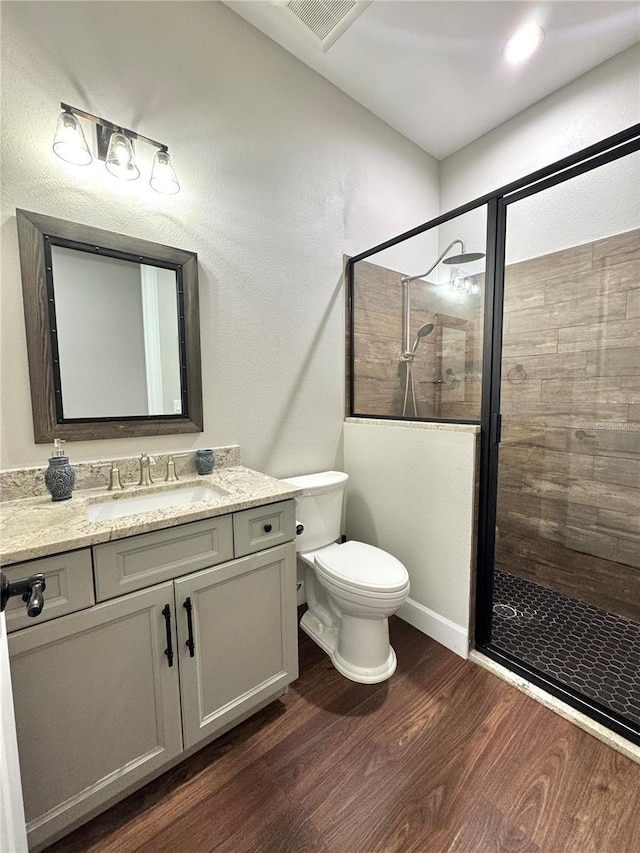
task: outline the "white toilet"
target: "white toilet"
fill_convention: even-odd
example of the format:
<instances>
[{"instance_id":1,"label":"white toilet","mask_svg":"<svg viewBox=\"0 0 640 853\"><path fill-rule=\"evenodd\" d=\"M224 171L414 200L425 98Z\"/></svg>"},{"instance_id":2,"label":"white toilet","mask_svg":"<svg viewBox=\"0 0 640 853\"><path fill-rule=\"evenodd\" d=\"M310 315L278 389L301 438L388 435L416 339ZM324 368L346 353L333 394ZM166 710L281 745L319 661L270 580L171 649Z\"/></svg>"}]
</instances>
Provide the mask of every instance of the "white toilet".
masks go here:
<instances>
[{"instance_id":1,"label":"white toilet","mask_svg":"<svg viewBox=\"0 0 640 853\"><path fill-rule=\"evenodd\" d=\"M304 491L297 499L297 521L304 526L304 531L296 539L298 555L305 564L305 589L308 608L301 620L301 627L316 643L328 653L336 669L351 680L363 683L376 683L386 680L394 673L397 664L396 655L389 642L388 618L403 604L409 593L409 577L406 569L400 561L381 549L356 541L339 544L344 488L349 477L346 473L332 471L285 479Z\"/></svg>"}]
</instances>

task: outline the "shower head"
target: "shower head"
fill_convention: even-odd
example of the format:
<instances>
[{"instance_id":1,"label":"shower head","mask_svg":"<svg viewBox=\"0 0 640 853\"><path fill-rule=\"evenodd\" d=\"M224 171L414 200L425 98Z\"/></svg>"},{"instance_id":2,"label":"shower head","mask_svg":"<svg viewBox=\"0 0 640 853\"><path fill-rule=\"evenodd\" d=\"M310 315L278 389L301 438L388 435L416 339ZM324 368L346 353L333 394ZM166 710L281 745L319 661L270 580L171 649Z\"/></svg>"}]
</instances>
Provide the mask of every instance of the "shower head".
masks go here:
<instances>
[{"instance_id":1,"label":"shower head","mask_svg":"<svg viewBox=\"0 0 640 853\"><path fill-rule=\"evenodd\" d=\"M479 252L466 252L464 242L458 238L451 242L443 252L439 256L426 272L416 275L403 277L400 282L405 286L417 279L426 278L437 266L441 261L446 264L464 264L484 258L486 254ZM447 257L448 253L457 243L461 249L461 253Z\"/></svg>"},{"instance_id":2,"label":"shower head","mask_svg":"<svg viewBox=\"0 0 640 853\"><path fill-rule=\"evenodd\" d=\"M469 263L484 258L485 254L481 252L465 252L444 258L442 262L450 265L454 264L457 265Z\"/></svg>"},{"instance_id":3,"label":"shower head","mask_svg":"<svg viewBox=\"0 0 640 853\"><path fill-rule=\"evenodd\" d=\"M434 323L427 323L422 326L418 329L414 343L411 352L415 353L419 344L421 338L425 337L433 331L434 327Z\"/></svg>"}]
</instances>

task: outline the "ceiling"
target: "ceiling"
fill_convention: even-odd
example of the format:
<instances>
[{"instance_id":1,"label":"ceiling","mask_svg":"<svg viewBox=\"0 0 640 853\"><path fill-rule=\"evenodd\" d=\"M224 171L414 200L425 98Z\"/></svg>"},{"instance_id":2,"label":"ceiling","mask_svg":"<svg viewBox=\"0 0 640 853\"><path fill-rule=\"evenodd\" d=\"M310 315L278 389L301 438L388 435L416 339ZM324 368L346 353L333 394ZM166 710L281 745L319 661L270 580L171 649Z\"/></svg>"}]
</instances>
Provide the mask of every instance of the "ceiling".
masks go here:
<instances>
[{"instance_id":1,"label":"ceiling","mask_svg":"<svg viewBox=\"0 0 640 853\"><path fill-rule=\"evenodd\" d=\"M437 159L442 159L634 43L640 40L640 4L635 0L555 0L551 2L517 2L501 0L373 0L325 53L319 41L288 9L285 0L226 0L226 5L318 73ZM521 24L534 21L545 30L545 39L539 51L523 66L510 66L502 59L502 48L509 37Z\"/></svg>"}]
</instances>

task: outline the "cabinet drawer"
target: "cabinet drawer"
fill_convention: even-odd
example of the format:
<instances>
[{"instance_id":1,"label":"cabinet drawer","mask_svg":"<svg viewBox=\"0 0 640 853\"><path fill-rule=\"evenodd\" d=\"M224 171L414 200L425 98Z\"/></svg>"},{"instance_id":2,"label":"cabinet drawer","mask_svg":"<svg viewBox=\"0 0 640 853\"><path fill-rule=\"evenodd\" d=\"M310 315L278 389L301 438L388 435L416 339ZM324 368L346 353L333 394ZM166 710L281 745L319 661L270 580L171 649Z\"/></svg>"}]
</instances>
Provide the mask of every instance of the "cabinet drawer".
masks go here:
<instances>
[{"instance_id":1,"label":"cabinet drawer","mask_svg":"<svg viewBox=\"0 0 640 853\"><path fill-rule=\"evenodd\" d=\"M32 626L39 623L92 606L95 602L93 588L93 581L90 549L86 548L53 556L3 567L3 571L9 581L15 581L36 573L42 573L45 577L44 608L38 617L29 617L26 612L26 606L20 596L9 599L6 609L6 622L8 632Z\"/></svg>"},{"instance_id":2,"label":"cabinet drawer","mask_svg":"<svg viewBox=\"0 0 640 853\"><path fill-rule=\"evenodd\" d=\"M295 500L290 500L282 502L254 508L235 513L233 517L235 550L235 556L240 557L293 540L295 536Z\"/></svg>"},{"instance_id":3,"label":"cabinet drawer","mask_svg":"<svg viewBox=\"0 0 640 853\"><path fill-rule=\"evenodd\" d=\"M101 601L121 595L233 559L233 532L231 516L223 516L94 546L94 563L97 601Z\"/></svg>"}]
</instances>

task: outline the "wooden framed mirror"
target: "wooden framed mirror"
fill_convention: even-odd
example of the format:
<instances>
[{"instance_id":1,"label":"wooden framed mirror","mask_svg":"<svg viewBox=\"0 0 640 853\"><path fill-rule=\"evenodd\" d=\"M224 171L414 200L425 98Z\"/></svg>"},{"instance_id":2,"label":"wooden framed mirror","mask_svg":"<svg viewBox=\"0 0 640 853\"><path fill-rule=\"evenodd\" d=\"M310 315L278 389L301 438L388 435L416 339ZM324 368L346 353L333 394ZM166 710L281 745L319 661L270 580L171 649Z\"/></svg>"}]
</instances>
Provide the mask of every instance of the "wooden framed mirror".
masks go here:
<instances>
[{"instance_id":1,"label":"wooden framed mirror","mask_svg":"<svg viewBox=\"0 0 640 853\"><path fill-rule=\"evenodd\" d=\"M16 210L18 231L35 443L47 443L58 437L71 441L203 431L197 257L195 253L27 211Z\"/></svg>"}]
</instances>

